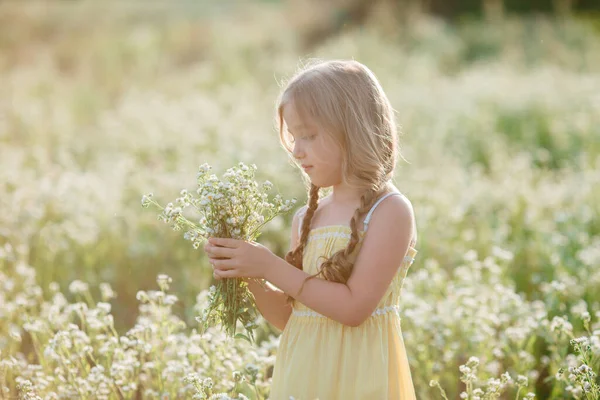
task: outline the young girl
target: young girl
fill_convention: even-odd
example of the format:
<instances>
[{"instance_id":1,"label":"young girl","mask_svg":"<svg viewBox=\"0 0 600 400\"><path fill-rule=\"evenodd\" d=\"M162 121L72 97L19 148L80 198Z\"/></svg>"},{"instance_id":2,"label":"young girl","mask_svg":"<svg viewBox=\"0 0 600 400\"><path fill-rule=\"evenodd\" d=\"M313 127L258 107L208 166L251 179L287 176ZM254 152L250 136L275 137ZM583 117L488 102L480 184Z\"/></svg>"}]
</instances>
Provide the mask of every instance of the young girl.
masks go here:
<instances>
[{"instance_id":1,"label":"young girl","mask_svg":"<svg viewBox=\"0 0 600 400\"><path fill-rule=\"evenodd\" d=\"M367 67L355 61L329 61L309 65L295 75L283 90L278 103L277 114L281 142L301 167L310 183L308 204L300 209L293 218L290 250L283 260L258 243L229 239L210 238L205 248L217 278L243 277L263 279L270 283L266 289L252 280L248 281L262 315L272 324L283 330L273 374L270 399L322 400L381 399L412 400L416 399L402 334L399 304L403 281L416 255L416 226L411 202L391 184L398 153L394 112L376 77ZM332 188L330 195L320 198L320 188Z\"/></svg>"}]
</instances>

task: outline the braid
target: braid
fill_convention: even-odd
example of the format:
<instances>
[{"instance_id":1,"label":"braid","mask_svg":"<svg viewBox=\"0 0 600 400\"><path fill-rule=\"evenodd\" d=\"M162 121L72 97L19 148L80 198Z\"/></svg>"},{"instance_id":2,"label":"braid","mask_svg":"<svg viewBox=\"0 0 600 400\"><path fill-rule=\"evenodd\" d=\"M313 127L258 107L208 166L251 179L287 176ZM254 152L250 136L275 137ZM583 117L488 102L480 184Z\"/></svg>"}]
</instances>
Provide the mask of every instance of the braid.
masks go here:
<instances>
[{"instance_id":1,"label":"braid","mask_svg":"<svg viewBox=\"0 0 600 400\"><path fill-rule=\"evenodd\" d=\"M319 196L319 187L311 184L309 195L309 199L306 212L302 221L302 228L298 246L285 255L285 260L299 269L303 271L303 251L307 243L310 231L310 227L313 216L318 206ZM287 303L290 304L293 300L292 296L288 296Z\"/></svg>"},{"instance_id":2,"label":"braid","mask_svg":"<svg viewBox=\"0 0 600 400\"><path fill-rule=\"evenodd\" d=\"M346 283L350 276L355 263L349 259L360 241L357 224L361 216L366 214L377 200L379 192L378 187L374 187L367 190L361 197L361 203L360 207L356 209L354 214L350 222L350 226L352 231L349 243L346 248L335 253L321 264L319 272L306 278L297 294L300 295L306 281L320 275L325 279L333 282Z\"/></svg>"},{"instance_id":3,"label":"braid","mask_svg":"<svg viewBox=\"0 0 600 400\"><path fill-rule=\"evenodd\" d=\"M303 269L302 261L303 257L303 251L306 245L309 233L310 233L310 226L312 218L318 206L319 194L319 186L311 185L307 210L302 221L302 228L298 246L286 254L285 260L299 269Z\"/></svg>"}]
</instances>

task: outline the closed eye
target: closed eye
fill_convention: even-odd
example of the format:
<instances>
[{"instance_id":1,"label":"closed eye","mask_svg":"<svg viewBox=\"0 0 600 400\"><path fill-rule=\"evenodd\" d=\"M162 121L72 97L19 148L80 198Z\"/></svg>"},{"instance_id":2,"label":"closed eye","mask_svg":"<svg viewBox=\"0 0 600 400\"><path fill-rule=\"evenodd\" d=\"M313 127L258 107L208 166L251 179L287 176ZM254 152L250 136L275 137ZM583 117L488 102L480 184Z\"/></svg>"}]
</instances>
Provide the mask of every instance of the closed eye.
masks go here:
<instances>
[{"instance_id":1,"label":"closed eye","mask_svg":"<svg viewBox=\"0 0 600 400\"><path fill-rule=\"evenodd\" d=\"M313 139L318 135L314 134L310 134L308 135L304 135L299 137L298 139L305 140L311 140ZM293 143L297 140L296 139L293 135L290 135L290 142Z\"/></svg>"}]
</instances>

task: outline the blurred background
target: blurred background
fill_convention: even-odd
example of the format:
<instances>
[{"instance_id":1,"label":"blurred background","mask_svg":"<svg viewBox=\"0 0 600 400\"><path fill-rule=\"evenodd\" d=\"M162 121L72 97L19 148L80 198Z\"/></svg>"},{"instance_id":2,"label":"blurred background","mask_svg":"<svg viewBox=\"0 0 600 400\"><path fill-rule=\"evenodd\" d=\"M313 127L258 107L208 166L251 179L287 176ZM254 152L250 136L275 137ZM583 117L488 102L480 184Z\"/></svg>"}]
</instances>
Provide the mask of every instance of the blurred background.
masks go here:
<instances>
[{"instance_id":1,"label":"blurred background","mask_svg":"<svg viewBox=\"0 0 600 400\"><path fill-rule=\"evenodd\" d=\"M38 283L44 292L55 281L66 294L71 281L84 280L97 297L102 281L111 284L118 296L111 302L118 332L131 328L137 315L136 291L155 288L155 276L164 272L173 278L172 291L180 297L174 311L191 325L195 324L193 306L197 293L211 284L211 271L203 253L157 219L155 210L141 208L141 196L151 191L162 204L175 199L182 188L193 188L197 166L207 162L220 172L240 161L257 164L259 179L269 179L284 197L307 201L301 179L280 146L274 123L274 108L281 82L293 74L301 61L310 58L353 58L365 64L376 73L399 116L402 156L394 182L413 201L419 232L419 257L410 270L405 290L430 305L444 300L447 281L427 288L409 279L439 271L451 282L455 269L474 257L503 256L501 279L527 301L543 300L552 312L568 314L571 306L583 300L593 309L599 310L600 214L600 3L596 0L238 0L161 2L47 1L0 1L0 246L13 248L20 259L35 268ZM432 371L421 339L410 335L420 319L407 317L406 340L418 387L424 388ZM289 246L291 214L271 222L259 240L281 256ZM550 294L544 284L566 281L567 288ZM15 273L3 263L5 277Z\"/></svg>"}]
</instances>

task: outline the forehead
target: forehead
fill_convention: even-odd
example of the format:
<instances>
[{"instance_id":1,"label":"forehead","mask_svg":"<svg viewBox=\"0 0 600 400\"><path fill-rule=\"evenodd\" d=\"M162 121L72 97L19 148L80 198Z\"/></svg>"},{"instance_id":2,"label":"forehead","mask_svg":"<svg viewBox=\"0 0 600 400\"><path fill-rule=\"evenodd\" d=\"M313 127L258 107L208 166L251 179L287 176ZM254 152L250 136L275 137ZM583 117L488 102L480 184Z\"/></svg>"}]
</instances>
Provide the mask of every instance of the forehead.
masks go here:
<instances>
[{"instance_id":1,"label":"forehead","mask_svg":"<svg viewBox=\"0 0 600 400\"><path fill-rule=\"evenodd\" d=\"M294 102L290 101L283 106L283 110L282 114L286 125L289 131L297 131L304 130L312 128L314 124L307 118L303 114L299 113L298 109L294 106Z\"/></svg>"}]
</instances>

